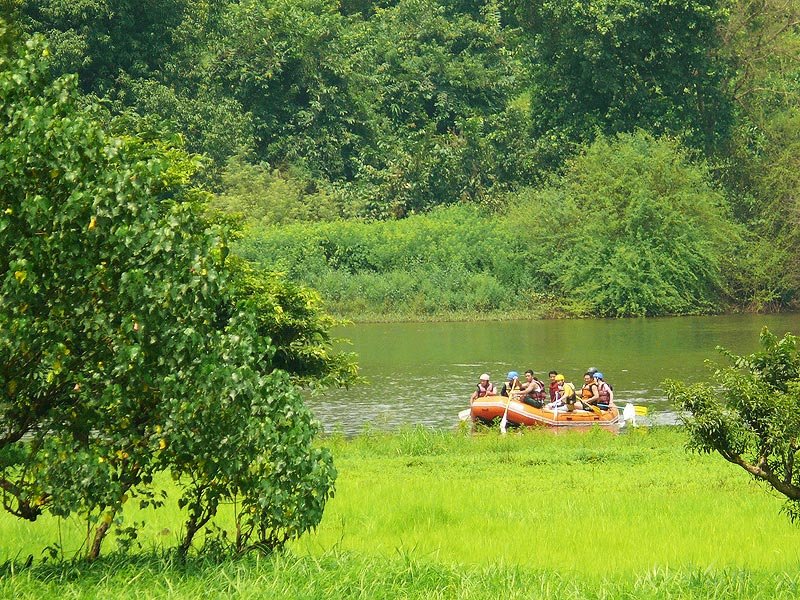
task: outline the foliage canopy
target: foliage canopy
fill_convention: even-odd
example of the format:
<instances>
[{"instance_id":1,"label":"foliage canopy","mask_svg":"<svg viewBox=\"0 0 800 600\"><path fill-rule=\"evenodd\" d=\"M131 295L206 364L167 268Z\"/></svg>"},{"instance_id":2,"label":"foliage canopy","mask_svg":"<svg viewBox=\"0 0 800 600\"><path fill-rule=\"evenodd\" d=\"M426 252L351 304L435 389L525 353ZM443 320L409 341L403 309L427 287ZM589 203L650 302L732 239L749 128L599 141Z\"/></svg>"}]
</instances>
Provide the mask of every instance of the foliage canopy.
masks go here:
<instances>
[{"instance_id":1,"label":"foliage canopy","mask_svg":"<svg viewBox=\"0 0 800 600\"><path fill-rule=\"evenodd\" d=\"M219 195L218 208L260 217L261 225L355 217L385 220L409 217L447 204L466 203L497 207L569 168L570 162L599 137L641 131L674 139L687 148L694 162L707 162L709 176L726 196L733 218L749 231L748 251L720 275L730 289L719 287L715 302L663 302L666 312L704 311L732 300L750 310L771 310L793 305L800 287L797 203L800 115L800 5L797 0L590 0L586 2L499 0L298 0L253 1L151 0L145 8L129 0L16 0L6 4L15 26L27 34L44 33L52 47L51 68L56 74L77 73L86 102L98 97L111 115L132 111L164 133L184 136L186 148L210 159L203 175Z\"/></svg>"},{"instance_id":2,"label":"foliage canopy","mask_svg":"<svg viewBox=\"0 0 800 600\"><path fill-rule=\"evenodd\" d=\"M536 67L532 71L532 106L535 136L554 142L553 149L563 153L570 145L592 140L596 130L607 135L643 128L657 135L683 135L690 145L712 154L727 139L731 121L731 103L721 84L725 64L715 58L719 45L718 28L724 17L724 6L716 0L692 0L685 2L637 0L624 1L594 0L579 3L556 0L531 3L523 0L513 3L521 26L529 35Z\"/></svg>"}]
</instances>

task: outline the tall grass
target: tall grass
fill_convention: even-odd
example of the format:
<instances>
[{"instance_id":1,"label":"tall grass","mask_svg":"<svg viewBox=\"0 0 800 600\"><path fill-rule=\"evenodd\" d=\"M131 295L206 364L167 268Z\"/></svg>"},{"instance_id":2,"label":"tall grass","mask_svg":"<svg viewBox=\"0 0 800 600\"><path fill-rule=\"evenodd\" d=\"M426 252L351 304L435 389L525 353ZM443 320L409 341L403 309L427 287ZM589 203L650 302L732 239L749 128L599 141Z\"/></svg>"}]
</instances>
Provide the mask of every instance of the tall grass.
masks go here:
<instances>
[{"instance_id":1,"label":"tall grass","mask_svg":"<svg viewBox=\"0 0 800 600\"><path fill-rule=\"evenodd\" d=\"M546 315L647 316L706 313L721 310L752 288L750 263L732 263L730 257L743 254L744 231L734 222L706 167L693 163L676 141L639 132L609 138L599 138L570 164L563 175L542 187L509 193L491 210L486 206L460 205L445 206L400 220L369 222L357 220L253 226L236 248L240 254L271 269L285 270L289 276L319 290L333 312L359 321L384 316L400 318L530 311L530 318Z\"/></svg>"},{"instance_id":2,"label":"tall grass","mask_svg":"<svg viewBox=\"0 0 800 600\"><path fill-rule=\"evenodd\" d=\"M145 522L142 551L128 555L112 553L94 565L40 560L41 550L58 533L56 520L44 520L28 530L6 516L0 518L1 563L0 597L118 597L399 598L796 598L800 592L800 531L780 513L782 501L717 456L686 455L683 434L676 428L630 430L619 435L600 430L581 432L524 431L501 436L494 430L474 434L411 429L392 434L369 431L354 439L328 438L340 474L336 493L319 528L276 556L217 561L195 558L180 564L163 547L181 525L178 509L129 516ZM80 545L81 523L72 521L60 524L65 548ZM23 565L29 554L35 557L32 567Z\"/></svg>"},{"instance_id":3,"label":"tall grass","mask_svg":"<svg viewBox=\"0 0 800 600\"><path fill-rule=\"evenodd\" d=\"M385 441L380 434L348 442L336 462L341 472L337 495L330 504L320 529L300 544L307 552L334 547L368 553L404 548L441 560L480 564L488 559L518 565L538 564L598 574L656 568L688 566L779 569L796 567L800 556L800 532L780 513L782 500L749 480L744 473L715 456L686 455L681 434L667 428L616 435L600 430L556 436L551 431L530 431L504 437L491 434L458 439L447 433L404 433Z\"/></svg>"},{"instance_id":4,"label":"tall grass","mask_svg":"<svg viewBox=\"0 0 800 600\"><path fill-rule=\"evenodd\" d=\"M774 573L731 568L715 569L692 567L679 570L664 568L636 571L621 577L611 575L589 576L579 572L564 572L548 567L525 567L488 562L477 567L432 562L406 553L380 558L359 556L351 553L330 553L317 557L277 556L266 559L255 557L221 563L190 561L186 563L168 562L155 555L133 560L106 560L94 565L67 565L36 568L0 578L0 594L5 598L67 599L76 598L182 598L355 599L370 600L388 598L464 599L533 598L567 600L592 598L613 600L684 599L794 599L800 592L800 576L792 573Z\"/></svg>"},{"instance_id":5,"label":"tall grass","mask_svg":"<svg viewBox=\"0 0 800 600\"><path fill-rule=\"evenodd\" d=\"M398 221L368 222L351 220L319 223L299 223L250 230L236 250L245 257L268 268L285 272L291 278L321 291L330 312L358 320L369 320L389 316L399 319L458 313L464 315L491 312L528 311L528 316L540 316L545 313L530 291L542 288L537 265L531 263L525 250L530 242L524 242L511 224L500 221L487 210L471 206L452 206Z\"/></svg>"}]
</instances>

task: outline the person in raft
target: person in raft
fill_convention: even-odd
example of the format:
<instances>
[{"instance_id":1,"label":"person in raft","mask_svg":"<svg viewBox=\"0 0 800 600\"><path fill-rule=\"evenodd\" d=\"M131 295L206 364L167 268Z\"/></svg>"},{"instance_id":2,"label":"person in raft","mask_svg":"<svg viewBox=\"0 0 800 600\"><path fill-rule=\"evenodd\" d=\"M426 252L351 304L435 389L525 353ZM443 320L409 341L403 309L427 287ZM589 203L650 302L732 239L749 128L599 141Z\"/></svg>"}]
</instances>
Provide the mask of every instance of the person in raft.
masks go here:
<instances>
[{"instance_id":1,"label":"person in raft","mask_svg":"<svg viewBox=\"0 0 800 600\"><path fill-rule=\"evenodd\" d=\"M535 372L529 369L524 372L525 381L522 385L521 391L522 395L520 400L525 403L536 408L543 408L546 397L545 387L543 382L535 377Z\"/></svg>"},{"instance_id":2,"label":"person in raft","mask_svg":"<svg viewBox=\"0 0 800 600\"><path fill-rule=\"evenodd\" d=\"M577 398L575 387L571 382L566 382L563 374L559 374L554 378L559 385L559 399L565 403L567 407L567 411L570 412L574 411Z\"/></svg>"},{"instance_id":3,"label":"person in raft","mask_svg":"<svg viewBox=\"0 0 800 600\"><path fill-rule=\"evenodd\" d=\"M615 406L613 398L613 389L604 379L602 372L595 372L593 376L597 384L599 397L598 406L602 409L607 409Z\"/></svg>"},{"instance_id":4,"label":"person in raft","mask_svg":"<svg viewBox=\"0 0 800 600\"><path fill-rule=\"evenodd\" d=\"M480 397L489 396L496 396L497 392L494 385L490 382L490 378L488 374L485 373L480 376L476 391L471 395L470 402Z\"/></svg>"},{"instance_id":5,"label":"person in raft","mask_svg":"<svg viewBox=\"0 0 800 600\"><path fill-rule=\"evenodd\" d=\"M551 403L555 403L558 397L560 397L559 382L555 380L559 372L552 370L548 372L549 378L549 394Z\"/></svg>"},{"instance_id":6,"label":"person in raft","mask_svg":"<svg viewBox=\"0 0 800 600\"><path fill-rule=\"evenodd\" d=\"M509 397L512 391L517 391L521 389L521 385L518 372L514 371L510 371L507 375L507 380L503 385L501 389L500 395L505 397Z\"/></svg>"},{"instance_id":7,"label":"person in raft","mask_svg":"<svg viewBox=\"0 0 800 600\"><path fill-rule=\"evenodd\" d=\"M601 401L601 397L599 391L599 385L595 378L596 378L596 374L588 371L584 375L584 383L581 390L581 407L586 410L590 410L590 405L597 406Z\"/></svg>"}]
</instances>

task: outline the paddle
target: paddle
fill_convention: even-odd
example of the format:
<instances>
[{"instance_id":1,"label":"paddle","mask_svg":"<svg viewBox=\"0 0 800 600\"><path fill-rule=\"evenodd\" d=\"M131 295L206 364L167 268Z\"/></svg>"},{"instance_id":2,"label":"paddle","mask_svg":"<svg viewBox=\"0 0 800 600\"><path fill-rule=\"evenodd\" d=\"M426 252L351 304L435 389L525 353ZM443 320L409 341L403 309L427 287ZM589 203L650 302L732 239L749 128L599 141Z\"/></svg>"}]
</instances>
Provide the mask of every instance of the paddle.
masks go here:
<instances>
[{"instance_id":1,"label":"paddle","mask_svg":"<svg viewBox=\"0 0 800 600\"><path fill-rule=\"evenodd\" d=\"M641 416L646 416L648 413L648 407L641 405L633 405L636 415ZM608 409L608 405L600 404L600 408Z\"/></svg>"},{"instance_id":2,"label":"paddle","mask_svg":"<svg viewBox=\"0 0 800 600\"><path fill-rule=\"evenodd\" d=\"M470 418L471 414L471 408L467 408L460 411L459 410L458 416L459 420L464 421L468 420Z\"/></svg>"},{"instance_id":3,"label":"paddle","mask_svg":"<svg viewBox=\"0 0 800 600\"><path fill-rule=\"evenodd\" d=\"M511 399L511 390L508 391L509 394L505 409L500 424L500 428L501 434L506 434L507 420L507 416L510 403Z\"/></svg>"},{"instance_id":4,"label":"paddle","mask_svg":"<svg viewBox=\"0 0 800 600\"><path fill-rule=\"evenodd\" d=\"M553 408L552 408L554 420L557 424L558 416L558 411L559 395L557 391L554 396L553 404Z\"/></svg>"},{"instance_id":5,"label":"paddle","mask_svg":"<svg viewBox=\"0 0 800 600\"><path fill-rule=\"evenodd\" d=\"M507 420L507 416L509 407L513 394L513 389L515 385L514 381L512 380L511 386L507 388L508 398L503 416L500 423L500 430L502 434L506 434Z\"/></svg>"},{"instance_id":6,"label":"paddle","mask_svg":"<svg viewBox=\"0 0 800 600\"><path fill-rule=\"evenodd\" d=\"M506 405L505 410L500 423L500 428L501 434L506 434L507 419L507 415L511 398L509 397Z\"/></svg>"},{"instance_id":7,"label":"paddle","mask_svg":"<svg viewBox=\"0 0 800 600\"><path fill-rule=\"evenodd\" d=\"M585 402L582 402L582 406L583 404L585 411L587 407L593 412L596 414L602 414L602 412L599 406Z\"/></svg>"}]
</instances>

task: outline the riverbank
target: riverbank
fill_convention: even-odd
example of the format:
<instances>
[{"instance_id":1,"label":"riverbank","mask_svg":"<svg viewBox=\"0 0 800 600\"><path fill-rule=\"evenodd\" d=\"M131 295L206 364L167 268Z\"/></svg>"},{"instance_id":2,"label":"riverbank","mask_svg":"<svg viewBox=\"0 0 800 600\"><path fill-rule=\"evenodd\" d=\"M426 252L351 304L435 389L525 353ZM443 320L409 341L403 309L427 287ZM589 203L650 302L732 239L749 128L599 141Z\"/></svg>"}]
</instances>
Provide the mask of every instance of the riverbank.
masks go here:
<instances>
[{"instance_id":1,"label":"riverbank","mask_svg":"<svg viewBox=\"0 0 800 600\"><path fill-rule=\"evenodd\" d=\"M735 307L769 308L776 300L758 291L760 284L739 265L728 273L739 237L720 214L719 230L703 217L702 228L712 227L717 244L676 243L677 238L686 241L686 230L670 233L660 229L656 240L650 231L633 234L626 219L619 220L619 237L601 236L586 240L582 225L565 231L564 223L583 223L585 215L571 212L561 194L524 194L499 210L458 204L392 221L339 220L334 222L299 222L276 225L253 224L232 247L233 252L268 271L282 272L288 280L318 290L330 313L357 321L448 320L518 313L529 319L543 316L614 317L719 314ZM687 225L691 214L709 199L704 194L680 212L678 220ZM520 227L536 215L537 229L522 236ZM627 201L627 196L611 204L618 208ZM665 201L660 192L652 199L654 203ZM707 229L696 238L709 240ZM674 202L668 202L668 212L677 209ZM706 218L717 210L710 206Z\"/></svg>"},{"instance_id":2,"label":"riverbank","mask_svg":"<svg viewBox=\"0 0 800 600\"><path fill-rule=\"evenodd\" d=\"M573 306L540 305L521 308L500 310L475 310L443 311L432 314L364 312L355 313L351 312L333 311L331 315L342 322L355 324L390 323L431 323L462 322L491 322L564 319L569 320L582 320L603 318L589 314ZM669 315L647 318L673 318L697 316L715 316L720 317L742 315L792 315L800 312L799 306L789 306L772 310L749 310L739 307L732 306L713 313L697 313L677 315Z\"/></svg>"},{"instance_id":3,"label":"riverbank","mask_svg":"<svg viewBox=\"0 0 800 600\"><path fill-rule=\"evenodd\" d=\"M562 311L556 311L537 309L518 309L514 310L478 311L449 311L431 314L381 313L376 312L352 313L332 313L335 318L348 323L359 324L382 323L430 323L463 322L488 322L515 321L533 319L565 319L586 318L581 315L569 314Z\"/></svg>"},{"instance_id":4,"label":"riverbank","mask_svg":"<svg viewBox=\"0 0 800 600\"><path fill-rule=\"evenodd\" d=\"M579 319L595 319L602 318L590 314L573 305L542 304L519 308L499 310L470 310L444 311L431 314L416 313L372 312L332 311L333 316L343 322L356 324L385 323L427 323L450 322L487 322L564 319L570 320ZM730 306L713 313L700 312L680 315L668 315L648 318L660 318L702 316L715 316L720 317L742 315L791 315L800 313L800 306L792 305L783 307L774 307L767 310L748 309L743 307Z\"/></svg>"},{"instance_id":5,"label":"riverbank","mask_svg":"<svg viewBox=\"0 0 800 600\"><path fill-rule=\"evenodd\" d=\"M639 598L794 598L800 591L800 532L780 512L782 499L751 483L745 473L716 456L687 455L679 427L630 430L617 435L601 430L579 432L523 431L501 436L495 430L477 434L412 428L394 433L367 432L350 440L336 435L322 441L332 449L339 474L336 496L329 502L321 525L278 556L215 563L191 561L183 565L162 558L162 547L176 535L182 519L172 503L158 513L130 513L126 518L145 522L139 554L110 555L94 565L40 564L44 547L61 539L67 557L81 545L81 522L44 520L29 527L4 515L0 521L4 566L0 595L13 598L160 597L378 598L507 598L536 596L546 598L620 597ZM21 566L31 554L33 567Z\"/></svg>"}]
</instances>

